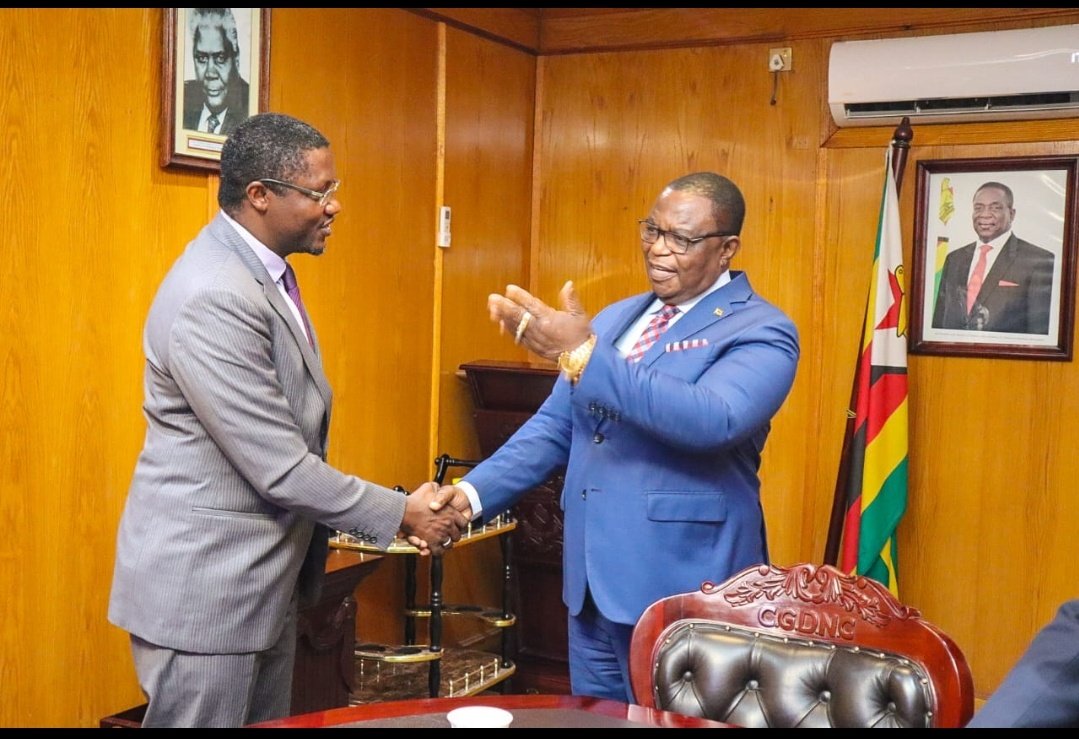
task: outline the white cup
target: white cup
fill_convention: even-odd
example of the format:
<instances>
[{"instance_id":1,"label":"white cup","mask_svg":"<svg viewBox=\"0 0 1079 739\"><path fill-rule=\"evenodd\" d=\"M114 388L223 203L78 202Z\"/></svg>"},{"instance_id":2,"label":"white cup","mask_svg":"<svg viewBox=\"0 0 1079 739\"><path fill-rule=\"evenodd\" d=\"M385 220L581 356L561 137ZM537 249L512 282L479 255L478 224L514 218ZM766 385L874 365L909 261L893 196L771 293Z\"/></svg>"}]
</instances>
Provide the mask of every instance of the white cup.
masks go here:
<instances>
[{"instance_id":1,"label":"white cup","mask_svg":"<svg viewBox=\"0 0 1079 739\"><path fill-rule=\"evenodd\" d=\"M507 728L513 720L513 715L509 712L500 708L476 705L478 706L467 706L455 709L446 714L452 728Z\"/></svg>"}]
</instances>

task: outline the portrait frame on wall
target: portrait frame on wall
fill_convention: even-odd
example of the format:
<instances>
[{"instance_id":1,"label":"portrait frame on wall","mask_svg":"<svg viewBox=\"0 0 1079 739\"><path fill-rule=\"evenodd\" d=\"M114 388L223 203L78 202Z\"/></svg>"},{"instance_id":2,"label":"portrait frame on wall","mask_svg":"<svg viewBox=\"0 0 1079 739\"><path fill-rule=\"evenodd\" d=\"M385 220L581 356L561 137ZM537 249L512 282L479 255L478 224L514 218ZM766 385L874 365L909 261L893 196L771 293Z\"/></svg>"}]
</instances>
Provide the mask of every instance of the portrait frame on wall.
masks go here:
<instances>
[{"instance_id":1,"label":"portrait frame on wall","mask_svg":"<svg viewBox=\"0 0 1079 739\"><path fill-rule=\"evenodd\" d=\"M266 110L268 105L270 8L236 8L216 9L164 8L163 24L161 152L161 165L219 171L221 149L230 130L247 117Z\"/></svg>"},{"instance_id":2,"label":"portrait frame on wall","mask_svg":"<svg viewBox=\"0 0 1079 739\"><path fill-rule=\"evenodd\" d=\"M1033 156L918 161L912 265L910 353L918 354L1056 360L1072 360L1075 288L1077 156Z\"/></svg>"}]
</instances>

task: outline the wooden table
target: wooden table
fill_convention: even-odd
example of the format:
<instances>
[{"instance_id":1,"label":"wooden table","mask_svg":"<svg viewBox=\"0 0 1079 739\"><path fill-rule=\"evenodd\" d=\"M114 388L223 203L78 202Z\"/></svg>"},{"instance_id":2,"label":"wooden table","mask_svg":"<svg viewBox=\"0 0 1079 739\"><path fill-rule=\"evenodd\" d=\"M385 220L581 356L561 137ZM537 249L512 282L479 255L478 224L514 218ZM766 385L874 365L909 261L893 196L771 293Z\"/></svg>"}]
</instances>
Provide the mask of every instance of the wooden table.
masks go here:
<instances>
[{"instance_id":1,"label":"wooden table","mask_svg":"<svg viewBox=\"0 0 1079 739\"><path fill-rule=\"evenodd\" d=\"M612 701L578 696L544 694L488 695L451 698L435 698L365 704L316 712L252 725L256 728L450 728L446 714L455 708L471 705L495 706L510 711L514 717L511 728L731 728L728 724Z\"/></svg>"}]
</instances>

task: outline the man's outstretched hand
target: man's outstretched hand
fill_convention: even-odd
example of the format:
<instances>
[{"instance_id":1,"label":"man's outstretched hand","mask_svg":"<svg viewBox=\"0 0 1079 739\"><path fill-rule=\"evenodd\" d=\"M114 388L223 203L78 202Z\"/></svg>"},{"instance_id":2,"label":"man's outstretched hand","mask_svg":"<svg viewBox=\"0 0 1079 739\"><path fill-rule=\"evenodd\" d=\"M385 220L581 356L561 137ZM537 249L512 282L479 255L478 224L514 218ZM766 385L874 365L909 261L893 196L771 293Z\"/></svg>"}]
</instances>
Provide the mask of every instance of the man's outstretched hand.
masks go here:
<instances>
[{"instance_id":1,"label":"man's outstretched hand","mask_svg":"<svg viewBox=\"0 0 1079 739\"><path fill-rule=\"evenodd\" d=\"M517 344L522 344L532 352L548 359L556 360L563 351L571 351L587 340L592 333L590 318L584 310L572 282L566 282L558 295L562 310L553 308L516 285L508 285L504 295L492 294L488 297L488 309L491 320L499 324L500 331L511 334Z\"/></svg>"}]
</instances>

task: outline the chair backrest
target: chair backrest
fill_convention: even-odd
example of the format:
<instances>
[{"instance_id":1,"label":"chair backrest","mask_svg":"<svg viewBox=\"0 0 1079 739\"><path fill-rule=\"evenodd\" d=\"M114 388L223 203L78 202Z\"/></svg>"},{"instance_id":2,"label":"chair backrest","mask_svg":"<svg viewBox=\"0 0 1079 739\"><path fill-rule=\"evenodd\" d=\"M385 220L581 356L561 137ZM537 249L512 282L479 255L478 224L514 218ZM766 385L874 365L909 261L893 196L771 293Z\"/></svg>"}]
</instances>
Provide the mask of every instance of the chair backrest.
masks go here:
<instances>
[{"instance_id":1,"label":"chair backrest","mask_svg":"<svg viewBox=\"0 0 1079 739\"><path fill-rule=\"evenodd\" d=\"M631 645L631 683L639 705L751 727L962 727L973 715L973 682L967 661L954 641L872 579L847 575L828 565L797 564L788 568L764 565L747 568L720 585L705 581L699 591L666 597L648 607L635 627Z\"/></svg>"}]
</instances>

